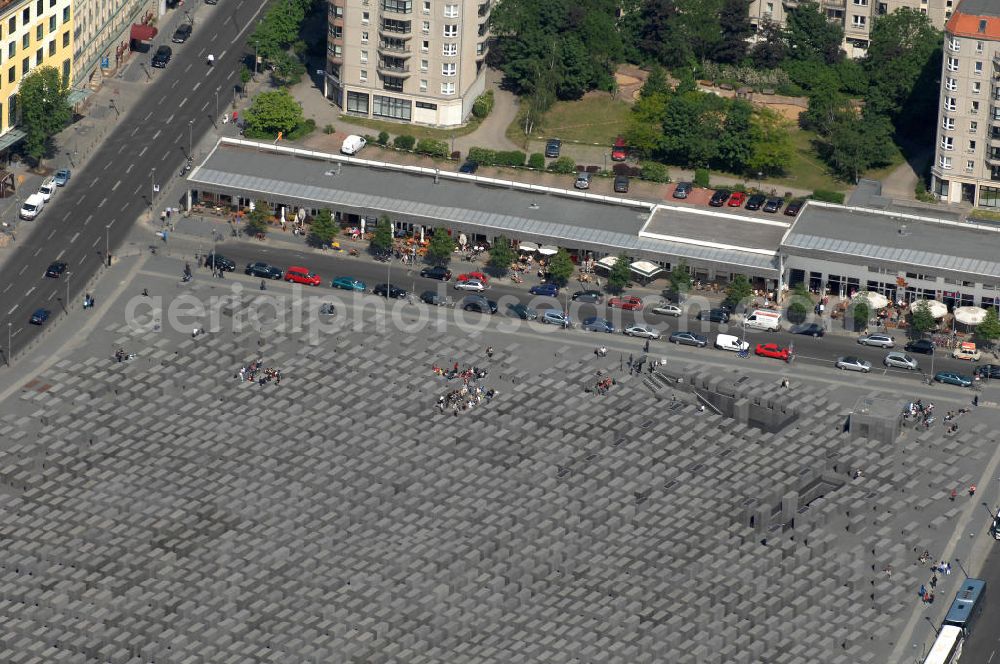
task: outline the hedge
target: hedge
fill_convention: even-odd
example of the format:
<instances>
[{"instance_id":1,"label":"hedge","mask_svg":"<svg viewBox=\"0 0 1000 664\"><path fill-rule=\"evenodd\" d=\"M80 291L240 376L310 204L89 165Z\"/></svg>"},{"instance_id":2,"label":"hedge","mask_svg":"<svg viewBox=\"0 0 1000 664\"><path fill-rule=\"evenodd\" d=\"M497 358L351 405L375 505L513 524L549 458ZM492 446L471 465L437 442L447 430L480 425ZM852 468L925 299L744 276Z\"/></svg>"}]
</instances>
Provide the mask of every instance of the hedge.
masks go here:
<instances>
[{"instance_id":1,"label":"hedge","mask_svg":"<svg viewBox=\"0 0 1000 664\"><path fill-rule=\"evenodd\" d=\"M843 204L845 199L845 195L843 192L839 192L824 190L816 190L808 197L814 200L838 204Z\"/></svg>"},{"instance_id":2,"label":"hedge","mask_svg":"<svg viewBox=\"0 0 1000 664\"><path fill-rule=\"evenodd\" d=\"M710 185L710 174L708 169L703 168L695 169L694 178L694 185L703 188L708 188Z\"/></svg>"},{"instance_id":3,"label":"hedge","mask_svg":"<svg viewBox=\"0 0 1000 664\"><path fill-rule=\"evenodd\" d=\"M544 170L545 166L545 156L541 153L532 153L528 159L528 167L538 170Z\"/></svg>"},{"instance_id":4,"label":"hedge","mask_svg":"<svg viewBox=\"0 0 1000 664\"><path fill-rule=\"evenodd\" d=\"M396 137L393 142L395 148L403 150L410 150L414 147L416 140L414 136L404 134Z\"/></svg>"},{"instance_id":5,"label":"hedge","mask_svg":"<svg viewBox=\"0 0 1000 664\"><path fill-rule=\"evenodd\" d=\"M646 180L654 182L665 183L670 181L669 173L667 167L657 162L648 162L642 164L641 173L641 177Z\"/></svg>"},{"instance_id":6,"label":"hedge","mask_svg":"<svg viewBox=\"0 0 1000 664\"><path fill-rule=\"evenodd\" d=\"M571 174L576 172L576 165L574 160L569 157L560 157L549 164L548 170L555 173L566 174Z\"/></svg>"},{"instance_id":7,"label":"hedge","mask_svg":"<svg viewBox=\"0 0 1000 664\"><path fill-rule=\"evenodd\" d=\"M477 147L473 147L468 150L467 159L470 161L476 162L481 166L493 166L497 164L497 152L490 149Z\"/></svg>"},{"instance_id":8,"label":"hedge","mask_svg":"<svg viewBox=\"0 0 1000 664\"><path fill-rule=\"evenodd\" d=\"M415 151L419 153L439 158L444 158L448 156L449 147L445 141L430 139L420 139L416 144Z\"/></svg>"},{"instance_id":9,"label":"hedge","mask_svg":"<svg viewBox=\"0 0 1000 664\"><path fill-rule=\"evenodd\" d=\"M481 119L487 117L492 110L494 105L494 95L493 90L488 90L477 98L472 109L472 113L476 118Z\"/></svg>"}]
</instances>

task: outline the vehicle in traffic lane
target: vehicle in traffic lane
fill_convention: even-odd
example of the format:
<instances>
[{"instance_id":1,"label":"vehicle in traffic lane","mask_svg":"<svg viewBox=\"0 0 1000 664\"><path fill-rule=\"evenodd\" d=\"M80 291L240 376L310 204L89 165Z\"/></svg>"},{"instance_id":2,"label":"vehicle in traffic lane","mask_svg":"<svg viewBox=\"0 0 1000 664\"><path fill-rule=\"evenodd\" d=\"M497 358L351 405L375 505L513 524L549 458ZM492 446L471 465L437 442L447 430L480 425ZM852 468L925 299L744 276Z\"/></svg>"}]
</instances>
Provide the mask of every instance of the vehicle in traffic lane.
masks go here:
<instances>
[{"instance_id":1,"label":"vehicle in traffic lane","mask_svg":"<svg viewBox=\"0 0 1000 664\"><path fill-rule=\"evenodd\" d=\"M422 277L435 279L443 281L448 281L452 275L451 271L446 266L434 266L432 267L423 268L420 272L420 276Z\"/></svg>"},{"instance_id":2,"label":"vehicle in traffic lane","mask_svg":"<svg viewBox=\"0 0 1000 664\"><path fill-rule=\"evenodd\" d=\"M804 323L792 326L788 331L792 334L806 335L814 337L823 337L825 334L825 330L823 326L817 323Z\"/></svg>"},{"instance_id":3,"label":"vehicle in traffic lane","mask_svg":"<svg viewBox=\"0 0 1000 664\"><path fill-rule=\"evenodd\" d=\"M608 302L608 306L611 308L619 308L630 311L637 311L642 309L642 299L636 296L627 296L623 297L617 297L611 298Z\"/></svg>"},{"instance_id":4,"label":"vehicle in traffic lane","mask_svg":"<svg viewBox=\"0 0 1000 664\"><path fill-rule=\"evenodd\" d=\"M184 23L177 28L172 36L171 41L174 43L185 43L192 33L192 25L188 23Z\"/></svg>"},{"instance_id":5,"label":"vehicle in traffic lane","mask_svg":"<svg viewBox=\"0 0 1000 664\"><path fill-rule=\"evenodd\" d=\"M726 334L717 334L714 344L714 347L717 349L735 352L745 352L749 350L750 344L734 335Z\"/></svg>"},{"instance_id":6,"label":"vehicle in traffic lane","mask_svg":"<svg viewBox=\"0 0 1000 664\"><path fill-rule=\"evenodd\" d=\"M728 312L720 308L715 308L707 310L701 309L697 315L698 320L721 323L727 323L730 317Z\"/></svg>"},{"instance_id":7,"label":"vehicle in traffic lane","mask_svg":"<svg viewBox=\"0 0 1000 664\"><path fill-rule=\"evenodd\" d=\"M169 46L161 45L154 54L151 60L151 65L156 68L165 68L172 56L172 50Z\"/></svg>"},{"instance_id":8,"label":"vehicle in traffic lane","mask_svg":"<svg viewBox=\"0 0 1000 664\"><path fill-rule=\"evenodd\" d=\"M44 275L49 278L60 278L67 268L67 264L64 262L53 262L48 267Z\"/></svg>"},{"instance_id":9,"label":"vehicle in traffic lane","mask_svg":"<svg viewBox=\"0 0 1000 664\"><path fill-rule=\"evenodd\" d=\"M702 348L706 347L708 343L708 338L702 335L686 331L676 331L669 336L668 340L673 343L681 345L690 345Z\"/></svg>"},{"instance_id":10,"label":"vehicle in traffic lane","mask_svg":"<svg viewBox=\"0 0 1000 664\"><path fill-rule=\"evenodd\" d=\"M884 348L894 348L894 341L893 337L887 334L877 333L859 336L856 343L863 345Z\"/></svg>"},{"instance_id":11,"label":"vehicle in traffic lane","mask_svg":"<svg viewBox=\"0 0 1000 664\"><path fill-rule=\"evenodd\" d=\"M407 291L390 284L383 283L376 285L373 289L373 294L384 297L396 299L404 299L407 295Z\"/></svg>"},{"instance_id":12,"label":"vehicle in traffic lane","mask_svg":"<svg viewBox=\"0 0 1000 664\"><path fill-rule=\"evenodd\" d=\"M30 324L39 326L44 325L52 313L48 309L42 308L37 308L30 317Z\"/></svg>"},{"instance_id":13,"label":"vehicle in traffic lane","mask_svg":"<svg viewBox=\"0 0 1000 664\"><path fill-rule=\"evenodd\" d=\"M646 325L633 325L628 327L624 330L624 334L628 336L657 340L661 338L661 333L653 327Z\"/></svg>"},{"instance_id":14,"label":"vehicle in traffic lane","mask_svg":"<svg viewBox=\"0 0 1000 664\"><path fill-rule=\"evenodd\" d=\"M263 262L254 262L248 264L245 269L245 274L255 277L271 279L277 280L282 278L283 274L281 269Z\"/></svg>"},{"instance_id":15,"label":"vehicle in traffic lane","mask_svg":"<svg viewBox=\"0 0 1000 664\"><path fill-rule=\"evenodd\" d=\"M944 371L935 373L934 380L940 383L953 385L961 387L970 387L973 382L972 378L956 372Z\"/></svg>"},{"instance_id":16,"label":"vehicle in traffic lane","mask_svg":"<svg viewBox=\"0 0 1000 664\"><path fill-rule=\"evenodd\" d=\"M460 304L461 308L466 311L475 311L484 314L495 314L498 309L497 303L482 296L473 294L465 297Z\"/></svg>"},{"instance_id":17,"label":"vehicle in traffic lane","mask_svg":"<svg viewBox=\"0 0 1000 664\"><path fill-rule=\"evenodd\" d=\"M764 344L757 344L754 351L757 356L779 359L787 362L792 354L790 348L782 346L776 343L768 343Z\"/></svg>"},{"instance_id":18,"label":"vehicle in traffic lane","mask_svg":"<svg viewBox=\"0 0 1000 664\"><path fill-rule=\"evenodd\" d=\"M463 281L455 281L453 288L457 290L472 291L479 293L485 292L486 288L485 284L477 280L470 280Z\"/></svg>"},{"instance_id":19,"label":"vehicle in traffic lane","mask_svg":"<svg viewBox=\"0 0 1000 664\"><path fill-rule=\"evenodd\" d=\"M837 369L867 373L871 372L871 363L861 358L854 356L842 356L837 359L835 365Z\"/></svg>"},{"instance_id":20,"label":"vehicle in traffic lane","mask_svg":"<svg viewBox=\"0 0 1000 664\"><path fill-rule=\"evenodd\" d=\"M654 314L664 315L678 317L683 314L683 309L679 306L675 304L667 302L661 302L650 308L649 311Z\"/></svg>"},{"instance_id":21,"label":"vehicle in traffic lane","mask_svg":"<svg viewBox=\"0 0 1000 664\"><path fill-rule=\"evenodd\" d=\"M220 254L212 252L205 258L205 267L212 268L219 270L230 272L234 272L236 268L236 262Z\"/></svg>"},{"instance_id":22,"label":"vehicle in traffic lane","mask_svg":"<svg viewBox=\"0 0 1000 664\"><path fill-rule=\"evenodd\" d=\"M436 291L428 290L421 293L420 300L427 304L435 306L443 306L448 303L447 298L439 294Z\"/></svg>"},{"instance_id":23,"label":"vehicle in traffic lane","mask_svg":"<svg viewBox=\"0 0 1000 664\"><path fill-rule=\"evenodd\" d=\"M488 286L489 282L489 278L485 273L478 271L473 271L465 273L459 274L456 278L457 281L466 281L471 279L479 281Z\"/></svg>"},{"instance_id":24,"label":"vehicle in traffic lane","mask_svg":"<svg viewBox=\"0 0 1000 664\"><path fill-rule=\"evenodd\" d=\"M913 371L918 369L918 364L916 360L904 352L898 351L892 351L887 354L883 360L883 364L887 367L900 368Z\"/></svg>"},{"instance_id":25,"label":"vehicle in traffic lane","mask_svg":"<svg viewBox=\"0 0 1000 664\"><path fill-rule=\"evenodd\" d=\"M615 329L612 323L605 319L600 317L591 317L583 320L581 327L584 330L589 331L609 333L613 333Z\"/></svg>"},{"instance_id":26,"label":"vehicle in traffic lane","mask_svg":"<svg viewBox=\"0 0 1000 664\"><path fill-rule=\"evenodd\" d=\"M536 310L520 303L508 304L508 310L515 316L523 320L531 321L537 319L538 315Z\"/></svg>"},{"instance_id":27,"label":"vehicle in traffic lane","mask_svg":"<svg viewBox=\"0 0 1000 664\"><path fill-rule=\"evenodd\" d=\"M994 364L986 364L976 368L974 375L983 378L992 380L995 379L1000 379L1000 365Z\"/></svg>"},{"instance_id":28,"label":"vehicle in traffic lane","mask_svg":"<svg viewBox=\"0 0 1000 664\"><path fill-rule=\"evenodd\" d=\"M545 310L542 314L540 319L542 323L556 325L567 328L572 326L571 318L565 313L561 311L551 310Z\"/></svg>"},{"instance_id":29,"label":"vehicle in traffic lane","mask_svg":"<svg viewBox=\"0 0 1000 664\"><path fill-rule=\"evenodd\" d=\"M291 266L285 272L285 281L312 286L319 286L321 283L321 278L304 267L298 266Z\"/></svg>"},{"instance_id":30,"label":"vehicle in traffic lane","mask_svg":"<svg viewBox=\"0 0 1000 664\"><path fill-rule=\"evenodd\" d=\"M342 276L331 280L331 287L342 290L363 291L365 290L366 286L365 282L355 278L344 276Z\"/></svg>"},{"instance_id":31,"label":"vehicle in traffic lane","mask_svg":"<svg viewBox=\"0 0 1000 664\"><path fill-rule=\"evenodd\" d=\"M930 355L934 353L935 346L929 339L918 339L909 342L904 346L904 350L908 352L925 354Z\"/></svg>"},{"instance_id":32,"label":"vehicle in traffic lane","mask_svg":"<svg viewBox=\"0 0 1000 664\"><path fill-rule=\"evenodd\" d=\"M981 353L977 348L975 343L971 342L963 342L951 352L954 359L965 360L975 362L979 361L981 357Z\"/></svg>"},{"instance_id":33,"label":"vehicle in traffic lane","mask_svg":"<svg viewBox=\"0 0 1000 664\"><path fill-rule=\"evenodd\" d=\"M559 294L559 289L557 285L550 283L545 283L533 286L529 289L529 293L533 295L557 297Z\"/></svg>"},{"instance_id":34,"label":"vehicle in traffic lane","mask_svg":"<svg viewBox=\"0 0 1000 664\"><path fill-rule=\"evenodd\" d=\"M581 291L577 291L572 294L571 299L574 301L586 303L593 303L597 304L603 302L603 294L597 290L583 290Z\"/></svg>"}]
</instances>

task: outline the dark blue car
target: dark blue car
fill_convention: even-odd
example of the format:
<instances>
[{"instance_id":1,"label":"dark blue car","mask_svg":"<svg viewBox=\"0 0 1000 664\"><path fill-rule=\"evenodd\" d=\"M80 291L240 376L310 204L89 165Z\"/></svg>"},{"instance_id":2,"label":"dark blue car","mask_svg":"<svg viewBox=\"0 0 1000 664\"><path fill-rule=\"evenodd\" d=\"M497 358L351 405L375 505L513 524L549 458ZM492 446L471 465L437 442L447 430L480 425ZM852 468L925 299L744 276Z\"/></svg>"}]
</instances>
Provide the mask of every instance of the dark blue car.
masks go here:
<instances>
[{"instance_id":1,"label":"dark blue car","mask_svg":"<svg viewBox=\"0 0 1000 664\"><path fill-rule=\"evenodd\" d=\"M534 295L550 296L557 297L559 293L559 288L555 284L547 283L534 286L529 289L529 292Z\"/></svg>"},{"instance_id":2,"label":"dark blue car","mask_svg":"<svg viewBox=\"0 0 1000 664\"><path fill-rule=\"evenodd\" d=\"M43 325L48 319L50 315L50 311L43 308L38 308L32 315L30 319L30 323L34 325Z\"/></svg>"}]
</instances>

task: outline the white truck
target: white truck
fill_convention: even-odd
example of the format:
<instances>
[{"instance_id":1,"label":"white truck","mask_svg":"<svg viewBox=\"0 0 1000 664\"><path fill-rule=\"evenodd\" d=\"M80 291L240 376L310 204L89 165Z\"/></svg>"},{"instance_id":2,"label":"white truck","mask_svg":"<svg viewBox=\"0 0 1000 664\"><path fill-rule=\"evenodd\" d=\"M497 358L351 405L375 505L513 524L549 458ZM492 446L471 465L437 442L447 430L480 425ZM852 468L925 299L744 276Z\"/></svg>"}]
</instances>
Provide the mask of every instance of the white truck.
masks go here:
<instances>
[{"instance_id":1,"label":"white truck","mask_svg":"<svg viewBox=\"0 0 1000 664\"><path fill-rule=\"evenodd\" d=\"M44 197L39 193L33 193L24 202L20 210L19 214L22 219L29 220L36 218L43 208L45 203Z\"/></svg>"},{"instance_id":2,"label":"white truck","mask_svg":"<svg viewBox=\"0 0 1000 664\"><path fill-rule=\"evenodd\" d=\"M756 310L751 313L746 315L743 322L744 326L748 328L772 331L779 330L781 317L780 312L765 310Z\"/></svg>"},{"instance_id":3,"label":"white truck","mask_svg":"<svg viewBox=\"0 0 1000 664\"><path fill-rule=\"evenodd\" d=\"M362 136L356 135L349 135L344 140L341 149L341 153L348 155L355 155L366 146L366 140Z\"/></svg>"}]
</instances>

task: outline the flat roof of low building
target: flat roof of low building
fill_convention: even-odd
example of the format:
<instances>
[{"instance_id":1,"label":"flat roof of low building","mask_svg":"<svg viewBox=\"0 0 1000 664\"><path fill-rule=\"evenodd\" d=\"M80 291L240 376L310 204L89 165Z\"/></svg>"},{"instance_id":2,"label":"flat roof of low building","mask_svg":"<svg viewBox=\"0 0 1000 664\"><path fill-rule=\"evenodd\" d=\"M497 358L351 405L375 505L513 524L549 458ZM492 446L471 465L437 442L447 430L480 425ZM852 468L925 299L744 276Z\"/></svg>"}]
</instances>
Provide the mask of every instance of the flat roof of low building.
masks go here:
<instances>
[{"instance_id":1,"label":"flat roof of low building","mask_svg":"<svg viewBox=\"0 0 1000 664\"><path fill-rule=\"evenodd\" d=\"M774 255L782 237L791 225L791 221L782 221L780 217L773 219L753 217L744 213L738 214L678 205L659 205L641 232L643 237L675 238L682 241L741 250L754 250L767 255Z\"/></svg>"},{"instance_id":2,"label":"flat roof of low building","mask_svg":"<svg viewBox=\"0 0 1000 664\"><path fill-rule=\"evenodd\" d=\"M942 275L968 276L975 275L1000 279L1000 229L972 223L862 208L852 208L814 202L808 202L781 243L782 250L789 253L824 258L855 264L896 265L901 269L927 269Z\"/></svg>"}]
</instances>

